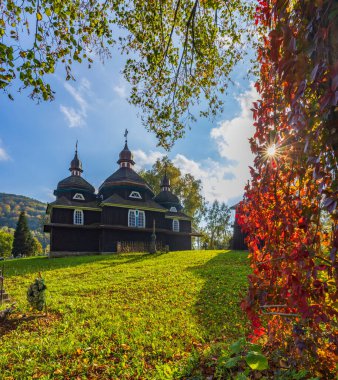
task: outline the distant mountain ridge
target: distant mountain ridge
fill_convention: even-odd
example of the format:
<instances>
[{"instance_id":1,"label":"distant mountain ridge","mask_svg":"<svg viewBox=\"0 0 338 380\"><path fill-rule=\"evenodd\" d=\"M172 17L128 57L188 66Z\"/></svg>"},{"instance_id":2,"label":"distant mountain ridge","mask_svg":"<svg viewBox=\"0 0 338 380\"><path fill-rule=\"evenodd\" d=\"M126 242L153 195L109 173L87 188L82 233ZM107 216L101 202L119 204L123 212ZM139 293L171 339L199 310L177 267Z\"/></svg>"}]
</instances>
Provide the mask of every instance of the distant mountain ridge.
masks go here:
<instances>
[{"instance_id":1,"label":"distant mountain ridge","mask_svg":"<svg viewBox=\"0 0 338 380\"><path fill-rule=\"evenodd\" d=\"M0 228L6 226L11 228L15 228L21 211L25 211L27 217L29 228L33 231L42 231L42 225L44 218L46 210L46 204L37 200L25 196L19 195L3 193L0 193Z\"/></svg>"}]
</instances>

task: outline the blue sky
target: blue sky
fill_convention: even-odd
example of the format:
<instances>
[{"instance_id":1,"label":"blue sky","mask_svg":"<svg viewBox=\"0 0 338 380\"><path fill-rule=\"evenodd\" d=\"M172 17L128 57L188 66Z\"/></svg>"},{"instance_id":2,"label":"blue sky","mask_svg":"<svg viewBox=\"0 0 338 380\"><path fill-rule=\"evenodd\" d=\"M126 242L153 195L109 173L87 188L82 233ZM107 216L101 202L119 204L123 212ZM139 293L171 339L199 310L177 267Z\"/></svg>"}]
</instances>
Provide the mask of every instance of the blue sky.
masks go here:
<instances>
[{"instance_id":1,"label":"blue sky","mask_svg":"<svg viewBox=\"0 0 338 380\"><path fill-rule=\"evenodd\" d=\"M118 168L116 162L124 141L123 135L125 128L129 130L128 140L130 149L134 152L137 168L150 168L156 159L167 153L157 146L157 139L141 125L139 110L127 103L128 87L121 74L124 59L116 53L112 59L102 64L97 61L90 70L85 65L73 67L76 81L65 82L61 68L52 76L50 82L55 93L55 101L37 104L28 98L28 92L12 93L15 99L11 101L3 94L0 99L0 192L19 194L29 196L39 200L48 202L54 199L52 193L59 181L69 175L68 168L74 153L75 141L79 139L79 155L83 163L84 171L83 176L97 188L111 174ZM177 142L169 154L170 159L185 173L191 173L202 182L206 199L211 202L215 199L233 204L242 196L244 185L249 178L248 169L252 159L247 139L253 134L252 122L250 108L257 96L248 79L245 79L249 64L245 62L235 68L231 78L235 83L224 97L225 110L216 120L200 119L186 133L185 138Z\"/></svg>"}]
</instances>

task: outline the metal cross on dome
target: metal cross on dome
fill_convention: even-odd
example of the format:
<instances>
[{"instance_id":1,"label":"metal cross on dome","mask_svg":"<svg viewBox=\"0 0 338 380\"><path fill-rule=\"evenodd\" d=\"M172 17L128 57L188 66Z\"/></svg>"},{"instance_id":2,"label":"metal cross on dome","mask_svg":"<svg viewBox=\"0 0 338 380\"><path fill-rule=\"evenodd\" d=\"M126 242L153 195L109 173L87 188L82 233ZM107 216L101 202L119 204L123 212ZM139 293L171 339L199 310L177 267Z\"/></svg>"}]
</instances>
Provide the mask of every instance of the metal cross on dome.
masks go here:
<instances>
[{"instance_id":1,"label":"metal cross on dome","mask_svg":"<svg viewBox=\"0 0 338 380\"><path fill-rule=\"evenodd\" d=\"M127 144L127 137L128 133L129 133L127 129L125 129L124 138L125 136L125 141Z\"/></svg>"}]
</instances>

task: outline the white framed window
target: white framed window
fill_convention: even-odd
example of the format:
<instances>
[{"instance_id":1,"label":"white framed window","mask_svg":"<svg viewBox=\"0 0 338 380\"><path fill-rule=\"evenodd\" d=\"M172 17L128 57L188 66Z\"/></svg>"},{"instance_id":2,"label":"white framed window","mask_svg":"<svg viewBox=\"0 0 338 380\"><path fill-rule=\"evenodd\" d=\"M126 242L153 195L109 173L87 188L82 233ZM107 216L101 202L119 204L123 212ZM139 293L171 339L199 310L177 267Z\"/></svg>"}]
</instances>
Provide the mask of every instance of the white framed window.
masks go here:
<instances>
[{"instance_id":1,"label":"white framed window","mask_svg":"<svg viewBox=\"0 0 338 380\"><path fill-rule=\"evenodd\" d=\"M144 211L134 210L129 210L128 213L128 226L132 227L145 228L145 213Z\"/></svg>"},{"instance_id":2,"label":"white framed window","mask_svg":"<svg viewBox=\"0 0 338 380\"><path fill-rule=\"evenodd\" d=\"M138 214L137 226L140 228L144 228L145 226L145 215L144 211L139 211Z\"/></svg>"},{"instance_id":3,"label":"white framed window","mask_svg":"<svg viewBox=\"0 0 338 380\"><path fill-rule=\"evenodd\" d=\"M73 199L80 200L85 200L84 196L82 196L84 195L80 193L76 193L73 197Z\"/></svg>"},{"instance_id":4,"label":"white framed window","mask_svg":"<svg viewBox=\"0 0 338 380\"><path fill-rule=\"evenodd\" d=\"M177 219L173 219L172 228L174 232L179 232L179 220Z\"/></svg>"},{"instance_id":5,"label":"white framed window","mask_svg":"<svg viewBox=\"0 0 338 380\"><path fill-rule=\"evenodd\" d=\"M141 199L142 199L142 197L140 193L136 191L132 191L129 196L130 198Z\"/></svg>"},{"instance_id":6,"label":"white framed window","mask_svg":"<svg viewBox=\"0 0 338 380\"><path fill-rule=\"evenodd\" d=\"M73 216L73 220L74 224L79 225L83 225L84 223L84 215L82 210L75 209L77 210L74 210Z\"/></svg>"},{"instance_id":7,"label":"white framed window","mask_svg":"<svg viewBox=\"0 0 338 380\"><path fill-rule=\"evenodd\" d=\"M137 226L136 225L136 219L135 210L129 210L128 213L128 226L133 227Z\"/></svg>"},{"instance_id":8,"label":"white framed window","mask_svg":"<svg viewBox=\"0 0 338 380\"><path fill-rule=\"evenodd\" d=\"M171 207L170 210L170 212L177 212L177 211L176 207Z\"/></svg>"}]
</instances>

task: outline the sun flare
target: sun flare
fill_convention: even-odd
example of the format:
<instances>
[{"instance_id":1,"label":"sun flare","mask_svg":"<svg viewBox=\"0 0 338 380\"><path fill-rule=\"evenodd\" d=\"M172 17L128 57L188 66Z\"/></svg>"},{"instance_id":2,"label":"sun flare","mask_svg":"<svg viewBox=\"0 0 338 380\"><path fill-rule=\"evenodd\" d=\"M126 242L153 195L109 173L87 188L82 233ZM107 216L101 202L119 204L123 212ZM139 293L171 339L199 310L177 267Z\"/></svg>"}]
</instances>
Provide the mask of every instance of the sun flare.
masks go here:
<instances>
[{"instance_id":1,"label":"sun flare","mask_svg":"<svg viewBox=\"0 0 338 380\"><path fill-rule=\"evenodd\" d=\"M270 157L274 157L276 154L276 146L277 145L273 144L267 148L267 155Z\"/></svg>"}]
</instances>

